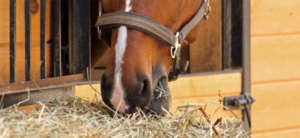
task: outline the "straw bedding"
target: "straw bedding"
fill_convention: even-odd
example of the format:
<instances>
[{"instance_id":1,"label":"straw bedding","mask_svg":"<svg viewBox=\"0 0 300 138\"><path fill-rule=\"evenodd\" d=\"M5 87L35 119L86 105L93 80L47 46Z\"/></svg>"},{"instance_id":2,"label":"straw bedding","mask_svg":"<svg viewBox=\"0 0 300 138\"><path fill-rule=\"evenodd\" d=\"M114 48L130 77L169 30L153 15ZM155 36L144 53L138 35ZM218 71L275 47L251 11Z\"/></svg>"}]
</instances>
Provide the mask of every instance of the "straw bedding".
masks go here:
<instances>
[{"instance_id":1,"label":"straw bedding","mask_svg":"<svg viewBox=\"0 0 300 138\"><path fill-rule=\"evenodd\" d=\"M13 137L101 137L105 138L116 137L124 137L152 137L156 138L161 137L228 137L249 137L246 131L242 130L242 124L237 118L228 118L220 119L216 122L211 122L210 117L205 111L205 105L195 106L183 106L178 108L178 113L174 115L167 113L166 117L161 117L154 115L146 115L142 112L138 112L133 115L128 115L122 116L113 112L100 100L95 99L92 101L78 97L73 97L67 96L60 100L55 100L50 103L45 103L37 102L37 106L35 109L27 111L22 111L17 109L17 105L10 108L0 110L0 138Z\"/></svg>"}]
</instances>

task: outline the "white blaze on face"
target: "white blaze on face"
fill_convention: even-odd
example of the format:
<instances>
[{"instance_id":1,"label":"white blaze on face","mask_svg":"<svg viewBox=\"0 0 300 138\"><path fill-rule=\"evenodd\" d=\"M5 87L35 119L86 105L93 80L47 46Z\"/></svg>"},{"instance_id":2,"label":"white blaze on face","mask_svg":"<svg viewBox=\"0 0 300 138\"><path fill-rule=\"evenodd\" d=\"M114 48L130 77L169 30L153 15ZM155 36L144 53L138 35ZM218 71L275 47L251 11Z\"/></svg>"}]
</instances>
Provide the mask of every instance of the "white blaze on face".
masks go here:
<instances>
[{"instance_id":1,"label":"white blaze on face","mask_svg":"<svg viewBox=\"0 0 300 138\"><path fill-rule=\"evenodd\" d=\"M125 26L121 26L118 30L118 35L117 42L115 46L116 58L116 63L114 80L114 84L113 88L112 97L110 101L111 103L115 108L116 110L118 107L118 111L122 113L125 113L125 110L129 108L128 107L125 103L124 96L125 98L124 92L125 94L124 89L122 83L122 76L121 72L122 70L121 65L123 62L123 55L124 55L127 44L127 27ZM132 9L130 5L130 0L126 0L126 4L125 11L129 12Z\"/></svg>"}]
</instances>

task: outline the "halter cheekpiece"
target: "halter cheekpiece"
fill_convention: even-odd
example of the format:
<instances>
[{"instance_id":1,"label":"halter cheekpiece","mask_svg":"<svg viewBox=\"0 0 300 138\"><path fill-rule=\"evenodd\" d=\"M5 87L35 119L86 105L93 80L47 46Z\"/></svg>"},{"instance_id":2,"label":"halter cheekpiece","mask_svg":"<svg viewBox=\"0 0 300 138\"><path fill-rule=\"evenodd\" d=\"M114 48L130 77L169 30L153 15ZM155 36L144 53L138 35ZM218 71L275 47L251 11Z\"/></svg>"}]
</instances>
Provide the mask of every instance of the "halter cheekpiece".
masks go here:
<instances>
[{"instance_id":1,"label":"halter cheekpiece","mask_svg":"<svg viewBox=\"0 0 300 138\"><path fill-rule=\"evenodd\" d=\"M99 16L97 20L96 25L98 32L98 37L104 40L109 46L111 45L110 38L106 31L104 31L101 29L123 26L134 29L142 31L158 39L167 45L171 47L171 56L173 60L173 63L171 71L168 77L168 80L171 81L177 80L178 76L182 73L186 71L190 61L186 61L186 63L180 67L179 66L180 49L182 44L183 44L184 40L191 30L199 23L201 19L208 19L208 15L211 10L211 8L207 0L204 0L201 6L197 12L191 20L186 24L182 28L182 29L175 33L168 28L162 24L150 18L138 13L120 11L107 13L103 13L102 5L101 0L99 0Z\"/></svg>"}]
</instances>

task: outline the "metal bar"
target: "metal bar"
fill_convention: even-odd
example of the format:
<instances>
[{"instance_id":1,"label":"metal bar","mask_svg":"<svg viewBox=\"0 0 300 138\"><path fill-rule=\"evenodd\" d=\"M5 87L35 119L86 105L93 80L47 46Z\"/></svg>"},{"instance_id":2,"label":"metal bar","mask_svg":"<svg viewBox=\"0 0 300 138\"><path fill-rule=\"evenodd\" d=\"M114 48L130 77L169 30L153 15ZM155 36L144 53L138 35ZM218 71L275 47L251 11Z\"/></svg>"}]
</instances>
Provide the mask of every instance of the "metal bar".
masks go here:
<instances>
[{"instance_id":1,"label":"metal bar","mask_svg":"<svg viewBox=\"0 0 300 138\"><path fill-rule=\"evenodd\" d=\"M232 26L231 17L231 6L232 0L223 0L222 3L222 22L223 20L222 29L222 52L223 50L222 59L222 69L224 70L229 69L231 68L231 64L232 60L231 59L231 38L232 40L231 33L232 29L231 24Z\"/></svg>"},{"instance_id":2,"label":"metal bar","mask_svg":"<svg viewBox=\"0 0 300 138\"><path fill-rule=\"evenodd\" d=\"M242 26L242 33L243 57L243 61L242 66L243 64L242 81L242 94L246 95L250 97L251 95L251 64L250 66L251 60L251 53L250 36L251 38L250 31L250 22L251 11L250 2L252 0L243 0L242 7L242 15L243 19ZM245 126L245 128L251 132L251 105L252 104L248 105L242 111L243 118Z\"/></svg>"},{"instance_id":3,"label":"metal bar","mask_svg":"<svg viewBox=\"0 0 300 138\"><path fill-rule=\"evenodd\" d=\"M26 92L28 89L31 90L38 90L37 87L38 85L40 89L43 89L48 88L48 89L60 87L71 86L70 84L75 85L76 85L75 82L78 83L78 82L82 83L83 80L84 82L84 75L82 74L75 74L77 75L72 75L54 78L50 78L42 80L37 80L34 82L22 82L18 83L6 84L0 86L0 95L3 94L7 95L10 94L14 94L22 92ZM87 82L86 80L85 82Z\"/></svg>"},{"instance_id":4,"label":"metal bar","mask_svg":"<svg viewBox=\"0 0 300 138\"><path fill-rule=\"evenodd\" d=\"M32 71L31 64L31 0L25 0L25 71L26 81L30 81L31 79L31 69Z\"/></svg>"},{"instance_id":5,"label":"metal bar","mask_svg":"<svg viewBox=\"0 0 300 138\"><path fill-rule=\"evenodd\" d=\"M69 1L69 51L69 73L72 74L84 73L87 80L87 69L90 70L91 64L90 66L91 56L91 44L90 39L91 41L90 32L90 1L78 0L71 0L73 1Z\"/></svg>"},{"instance_id":6,"label":"metal bar","mask_svg":"<svg viewBox=\"0 0 300 138\"><path fill-rule=\"evenodd\" d=\"M41 0L40 3L40 59L42 63L41 64L40 73L41 79L45 79L46 77L46 71L47 73L46 66L46 0Z\"/></svg>"},{"instance_id":7,"label":"metal bar","mask_svg":"<svg viewBox=\"0 0 300 138\"><path fill-rule=\"evenodd\" d=\"M16 82L16 0L10 0L10 83L12 83Z\"/></svg>"},{"instance_id":8,"label":"metal bar","mask_svg":"<svg viewBox=\"0 0 300 138\"><path fill-rule=\"evenodd\" d=\"M54 3L54 34L53 39L54 37L54 46L53 44L54 52L53 54L54 56L53 64L54 68L54 77L58 77L62 75L61 62L61 1L59 0L55 0L53 1Z\"/></svg>"}]
</instances>

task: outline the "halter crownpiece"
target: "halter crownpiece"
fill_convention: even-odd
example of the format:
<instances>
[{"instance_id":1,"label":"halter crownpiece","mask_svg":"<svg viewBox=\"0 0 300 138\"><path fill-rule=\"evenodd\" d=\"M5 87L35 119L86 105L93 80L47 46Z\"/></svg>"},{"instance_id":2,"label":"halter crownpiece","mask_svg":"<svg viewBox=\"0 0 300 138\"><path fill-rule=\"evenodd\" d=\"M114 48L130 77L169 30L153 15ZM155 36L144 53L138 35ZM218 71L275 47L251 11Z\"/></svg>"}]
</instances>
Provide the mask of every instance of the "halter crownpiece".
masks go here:
<instances>
[{"instance_id":1,"label":"halter crownpiece","mask_svg":"<svg viewBox=\"0 0 300 138\"><path fill-rule=\"evenodd\" d=\"M199 23L201 19L208 19L208 14L211 12L211 8L207 0L204 0L201 6L197 12L192 19L179 30L176 34L167 27L160 23L150 18L138 13L120 11L102 14L102 5L101 0L99 0L99 16L97 20L96 25L98 33L98 37L104 39L109 46L110 44L110 39L108 35L107 35L105 31L101 31L101 29L109 28L123 26L134 29L142 31L158 39L166 44L166 45L171 47L171 55L173 62L171 73L169 75L169 81L177 80L178 76L182 73L186 71L189 63L188 60L183 66L179 67L179 63L180 49L183 42L186 37L193 28Z\"/></svg>"}]
</instances>

